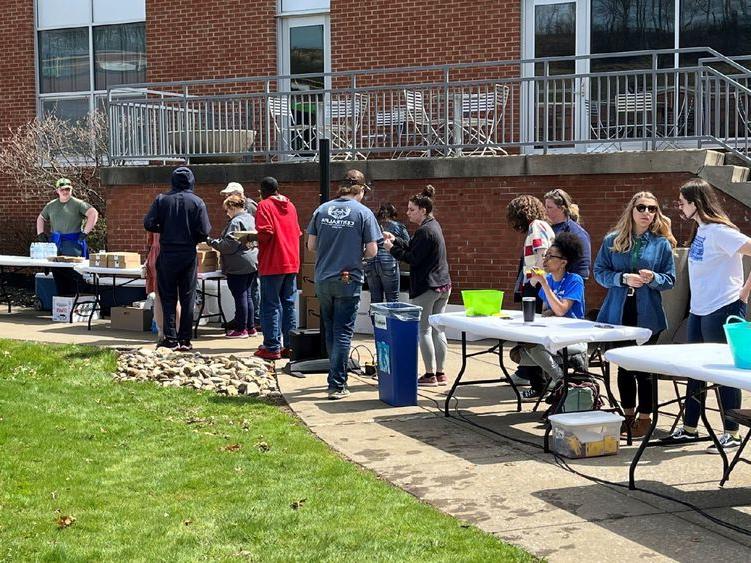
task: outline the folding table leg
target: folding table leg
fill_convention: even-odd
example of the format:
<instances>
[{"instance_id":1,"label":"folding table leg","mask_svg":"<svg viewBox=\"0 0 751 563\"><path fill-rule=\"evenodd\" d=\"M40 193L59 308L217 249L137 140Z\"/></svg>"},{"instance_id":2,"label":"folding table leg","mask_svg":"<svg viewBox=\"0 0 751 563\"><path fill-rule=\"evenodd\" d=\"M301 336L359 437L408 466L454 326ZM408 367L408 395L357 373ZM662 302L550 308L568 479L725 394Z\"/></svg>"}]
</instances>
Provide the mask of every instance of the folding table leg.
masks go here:
<instances>
[{"instance_id":1,"label":"folding table leg","mask_svg":"<svg viewBox=\"0 0 751 563\"><path fill-rule=\"evenodd\" d=\"M629 467L629 490L635 490L635 471L639 461L644 451L648 446L654 431L657 425L659 415L658 398L658 378L656 374L650 373L653 409L652 414L652 421L650 427L644 437ZM630 434L629 432L629 446L630 444Z\"/></svg>"},{"instance_id":2,"label":"folding table leg","mask_svg":"<svg viewBox=\"0 0 751 563\"><path fill-rule=\"evenodd\" d=\"M10 295L7 288L8 283L6 277L7 273L4 266L0 266L0 293L2 296L2 300L7 303L8 313L11 314L11 300Z\"/></svg>"},{"instance_id":3,"label":"folding table leg","mask_svg":"<svg viewBox=\"0 0 751 563\"><path fill-rule=\"evenodd\" d=\"M462 365L458 374L445 400L444 407L444 411L445 417L450 417L449 406L451 400L461 380L467 365L466 333L463 330L462 335Z\"/></svg>"},{"instance_id":4,"label":"folding table leg","mask_svg":"<svg viewBox=\"0 0 751 563\"><path fill-rule=\"evenodd\" d=\"M706 382L700 381L700 390L699 395L701 419L722 459L723 465L723 477L727 474L729 474L728 469L729 465L726 452L724 450L720 445L719 441L707 418L705 406L707 390ZM724 425L724 417L722 421Z\"/></svg>"},{"instance_id":5,"label":"folding table leg","mask_svg":"<svg viewBox=\"0 0 751 563\"><path fill-rule=\"evenodd\" d=\"M203 313L205 305L206 298L205 285L205 279L201 278L201 287L200 292L202 296L201 304L200 308L199 313L196 318L194 324L194 338L198 338L198 329L199 323L202 317L203 317Z\"/></svg>"},{"instance_id":6,"label":"folding table leg","mask_svg":"<svg viewBox=\"0 0 751 563\"><path fill-rule=\"evenodd\" d=\"M747 432L741 444L732 461L725 472L722 479L720 483L720 487L724 486L725 482L729 480L730 474L739 460L741 459L741 455L751 437L751 432Z\"/></svg>"},{"instance_id":7,"label":"folding table leg","mask_svg":"<svg viewBox=\"0 0 751 563\"><path fill-rule=\"evenodd\" d=\"M517 412L521 412L522 408L521 395L516 385L510 375L505 365L503 354L503 345L505 341L499 340L498 348L499 360L499 366L506 381L511 387L516 397L517 403Z\"/></svg>"}]
</instances>

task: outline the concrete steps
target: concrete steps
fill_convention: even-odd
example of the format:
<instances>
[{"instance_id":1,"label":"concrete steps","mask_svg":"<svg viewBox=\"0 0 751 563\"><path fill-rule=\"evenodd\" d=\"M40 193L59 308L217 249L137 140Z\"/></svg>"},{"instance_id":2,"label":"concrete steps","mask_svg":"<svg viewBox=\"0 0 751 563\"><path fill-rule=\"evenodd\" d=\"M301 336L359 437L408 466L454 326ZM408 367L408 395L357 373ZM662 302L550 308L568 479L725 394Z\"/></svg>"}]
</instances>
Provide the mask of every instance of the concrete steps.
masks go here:
<instances>
[{"instance_id":1,"label":"concrete steps","mask_svg":"<svg viewBox=\"0 0 751 563\"><path fill-rule=\"evenodd\" d=\"M731 154L726 154L719 151L707 151L707 163L697 172L698 176L704 179L718 189L726 193L746 206L751 207L751 184L748 180L751 172L747 166L742 165L743 161ZM721 157L721 161L717 163L717 156Z\"/></svg>"}]
</instances>

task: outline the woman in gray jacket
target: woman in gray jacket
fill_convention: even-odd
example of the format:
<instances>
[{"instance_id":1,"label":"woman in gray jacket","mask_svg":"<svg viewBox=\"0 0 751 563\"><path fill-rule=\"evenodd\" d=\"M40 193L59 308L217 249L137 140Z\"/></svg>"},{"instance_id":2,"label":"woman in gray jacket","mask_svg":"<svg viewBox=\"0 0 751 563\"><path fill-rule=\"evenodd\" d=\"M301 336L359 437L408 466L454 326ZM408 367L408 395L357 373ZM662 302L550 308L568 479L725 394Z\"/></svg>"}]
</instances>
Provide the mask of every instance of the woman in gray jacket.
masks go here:
<instances>
[{"instance_id":1,"label":"woman in gray jacket","mask_svg":"<svg viewBox=\"0 0 751 563\"><path fill-rule=\"evenodd\" d=\"M254 310L251 287L257 275L258 259L258 252L256 243L247 243L238 241L232 234L238 231L255 231L255 221L252 215L246 211L246 202L244 196L234 193L225 199L223 206L229 220L219 239L209 239L208 243L221 253L222 263L222 270L227 278L227 284L235 302L235 326L225 334L227 338L246 338L257 334L253 321L254 317Z\"/></svg>"}]
</instances>

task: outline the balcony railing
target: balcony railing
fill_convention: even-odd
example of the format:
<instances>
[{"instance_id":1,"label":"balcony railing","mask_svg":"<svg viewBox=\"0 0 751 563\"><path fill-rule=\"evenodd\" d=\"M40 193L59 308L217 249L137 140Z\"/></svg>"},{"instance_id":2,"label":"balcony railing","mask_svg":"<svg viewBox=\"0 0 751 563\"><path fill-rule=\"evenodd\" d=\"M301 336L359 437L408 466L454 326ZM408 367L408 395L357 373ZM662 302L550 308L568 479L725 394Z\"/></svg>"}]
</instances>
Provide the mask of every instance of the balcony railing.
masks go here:
<instances>
[{"instance_id":1,"label":"balcony railing","mask_svg":"<svg viewBox=\"0 0 751 563\"><path fill-rule=\"evenodd\" d=\"M309 75L261 77L131 85L108 90L107 111L110 128L109 150L112 161L120 164L181 160L198 162L316 160L319 138L330 138L333 159L426 157L501 156L511 153L562 150L598 151L651 150L712 145L724 148L749 161L751 118L750 72L744 65L747 57L733 60L707 48L686 49L405 68ZM289 86L311 78L322 80L326 87L316 90L295 90Z\"/></svg>"}]
</instances>

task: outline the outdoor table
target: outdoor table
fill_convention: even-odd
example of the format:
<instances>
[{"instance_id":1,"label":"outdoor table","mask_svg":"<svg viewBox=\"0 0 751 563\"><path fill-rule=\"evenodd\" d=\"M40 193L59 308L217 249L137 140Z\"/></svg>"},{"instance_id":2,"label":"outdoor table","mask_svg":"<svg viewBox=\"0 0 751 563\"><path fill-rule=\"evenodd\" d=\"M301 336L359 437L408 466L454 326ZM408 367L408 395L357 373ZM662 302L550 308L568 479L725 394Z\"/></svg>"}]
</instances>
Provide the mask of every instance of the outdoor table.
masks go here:
<instances>
[{"instance_id":1,"label":"outdoor table","mask_svg":"<svg viewBox=\"0 0 751 563\"><path fill-rule=\"evenodd\" d=\"M206 318L220 317L222 323L226 324L226 319L223 310L221 300L221 281L226 280L226 276L220 271L214 271L212 272L198 273L197 276L200 286L199 292L201 293L202 297L199 313L194 320L194 337L198 338L198 327L201 319ZM204 315L205 302L207 297L217 297L219 313L208 313ZM206 280L215 280L217 287L216 294L208 293L206 289Z\"/></svg>"},{"instance_id":2,"label":"outdoor table","mask_svg":"<svg viewBox=\"0 0 751 563\"><path fill-rule=\"evenodd\" d=\"M583 342L601 342L634 341L641 345L651 337L651 331L645 328L603 324L581 319L554 316L544 317L538 314L533 323L524 323L521 311L502 311L501 315L509 318L495 316L477 317L469 317L463 312L445 313L430 316L429 321L432 326L454 328L462 333L462 366L445 400L444 413L448 418L450 401L458 386L492 383L504 383L503 378L465 382L461 381L465 372L468 358L485 354L494 354L498 356L500 369L505 380L513 389L517 400L517 411L521 411L521 397L504 364L503 353L503 346L505 342L540 344L552 353L562 352L564 380L568 378L568 369L567 346ZM486 350L468 354L466 344L467 333L489 339L498 340L497 344ZM609 364L603 362L603 377L609 402L621 410L610 389ZM547 451L548 437L550 428L549 424L545 436L545 451Z\"/></svg>"},{"instance_id":3,"label":"outdoor table","mask_svg":"<svg viewBox=\"0 0 751 563\"><path fill-rule=\"evenodd\" d=\"M143 278L144 274L143 267L131 268L121 268L95 267L87 265L76 264L74 270L83 275L86 274L91 276L93 280L93 284L95 301L90 313L87 325L88 330L91 331L91 324L94 314L97 310L101 310L101 295L102 289L101 277L111 278L111 284L105 284L112 287L113 304L117 303L115 298L116 294L116 288L125 286ZM79 295L77 293L71 310L75 309ZM118 279L126 280L118 284Z\"/></svg>"},{"instance_id":4,"label":"outdoor table","mask_svg":"<svg viewBox=\"0 0 751 563\"><path fill-rule=\"evenodd\" d=\"M88 265L88 261L78 262L54 262L45 258L41 259L22 256L4 255L0 255L0 291L3 301L7 302L8 313L11 313L11 306L10 295L7 289L7 275L28 268L47 270L56 268L61 269L72 269L78 266ZM72 319L72 307L69 319Z\"/></svg>"},{"instance_id":5,"label":"outdoor table","mask_svg":"<svg viewBox=\"0 0 751 563\"><path fill-rule=\"evenodd\" d=\"M664 375L672 377L692 378L700 383L701 389L697 397L701 405L701 418L711 439L719 451L723 464L723 475L720 486L724 484L739 459L748 439L744 441L730 464L724 451L719 445L717 437L707 419L705 409L706 390L718 385L751 391L751 370L738 369L734 365L731 353L727 344L711 343L677 344L648 346L643 348L627 347L611 350L605 353L605 359L626 369L645 372L651 375L653 403L652 423L631 463L629 473L629 489L635 489L635 469L646 447L666 445L659 442L650 442L659 414L657 397L659 376ZM694 441L706 441L705 437Z\"/></svg>"}]
</instances>

